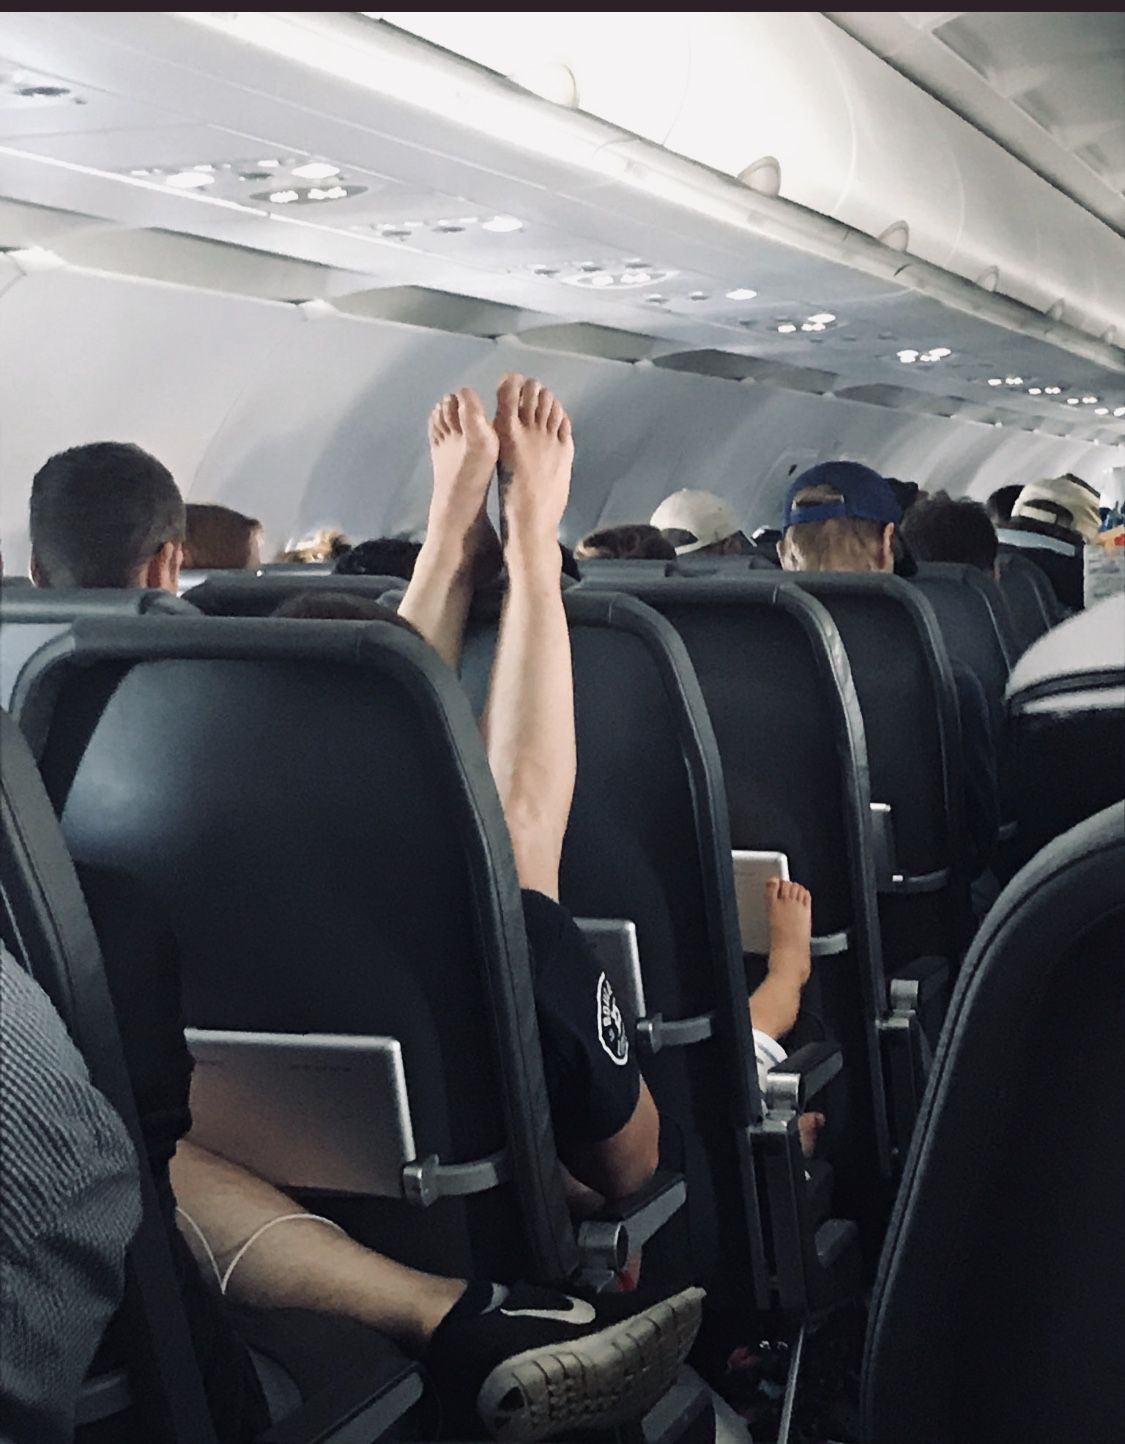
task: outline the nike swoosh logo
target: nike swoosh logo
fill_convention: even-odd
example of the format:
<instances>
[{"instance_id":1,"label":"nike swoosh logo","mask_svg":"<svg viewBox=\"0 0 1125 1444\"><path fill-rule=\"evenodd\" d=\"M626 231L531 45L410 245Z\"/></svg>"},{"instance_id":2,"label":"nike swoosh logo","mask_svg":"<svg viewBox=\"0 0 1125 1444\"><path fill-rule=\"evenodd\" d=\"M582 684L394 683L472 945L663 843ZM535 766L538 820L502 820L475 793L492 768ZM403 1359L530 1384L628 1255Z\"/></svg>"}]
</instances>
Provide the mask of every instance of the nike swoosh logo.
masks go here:
<instances>
[{"instance_id":1,"label":"nike swoosh logo","mask_svg":"<svg viewBox=\"0 0 1125 1444\"><path fill-rule=\"evenodd\" d=\"M513 1310L501 1307L498 1312L510 1318L529 1318L552 1321L578 1326L584 1326L594 1322L596 1315L595 1309L589 1302L570 1298L571 1308L566 1311L543 1309L519 1309Z\"/></svg>"}]
</instances>

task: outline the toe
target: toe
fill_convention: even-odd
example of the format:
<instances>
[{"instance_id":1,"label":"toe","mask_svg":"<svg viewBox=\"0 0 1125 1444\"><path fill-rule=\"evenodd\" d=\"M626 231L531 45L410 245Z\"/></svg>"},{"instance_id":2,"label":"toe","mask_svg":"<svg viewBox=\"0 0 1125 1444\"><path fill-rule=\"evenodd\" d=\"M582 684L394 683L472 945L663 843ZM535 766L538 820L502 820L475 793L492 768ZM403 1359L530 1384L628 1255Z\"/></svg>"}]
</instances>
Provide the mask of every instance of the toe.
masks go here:
<instances>
[{"instance_id":1,"label":"toe","mask_svg":"<svg viewBox=\"0 0 1125 1444\"><path fill-rule=\"evenodd\" d=\"M520 419L526 426L534 423L539 396L542 389L541 384L533 378L527 378L521 389L518 409Z\"/></svg>"},{"instance_id":2,"label":"toe","mask_svg":"<svg viewBox=\"0 0 1125 1444\"><path fill-rule=\"evenodd\" d=\"M498 410L502 414L510 416L516 412L525 377L518 373L507 373L501 380L497 389Z\"/></svg>"},{"instance_id":3,"label":"toe","mask_svg":"<svg viewBox=\"0 0 1125 1444\"><path fill-rule=\"evenodd\" d=\"M537 427L544 428L548 426L550 414L555 404L555 398L548 388L542 387L539 393L536 409L535 420Z\"/></svg>"},{"instance_id":4,"label":"toe","mask_svg":"<svg viewBox=\"0 0 1125 1444\"><path fill-rule=\"evenodd\" d=\"M457 403L455 395L449 394L443 397L441 405L442 420L447 432L451 433L460 430L457 414Z\"/></svg>"},{"instance_id":5,"label":"toe","mask_svg":"<svg viewBox=\"0 0 1125 1444\"><path fill-rule=\"evenodd\" d=\"M765 889L768 902L772 902L780 896L781 880L775 877L766 878L765 885Z\"/></svg>"}]
</instances>

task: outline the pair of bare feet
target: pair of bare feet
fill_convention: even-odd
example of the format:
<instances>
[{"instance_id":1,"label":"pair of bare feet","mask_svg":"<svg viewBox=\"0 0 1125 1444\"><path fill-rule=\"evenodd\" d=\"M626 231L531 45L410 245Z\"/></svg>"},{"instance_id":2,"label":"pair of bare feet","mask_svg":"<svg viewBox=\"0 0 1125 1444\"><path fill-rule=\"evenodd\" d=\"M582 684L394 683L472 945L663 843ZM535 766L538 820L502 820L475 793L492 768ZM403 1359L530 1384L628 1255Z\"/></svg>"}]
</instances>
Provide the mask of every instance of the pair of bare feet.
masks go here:
<instances>
[{"instance_id":1,"label":"pair of bare feet","mask_svg":"<svg viewBox=\"0 0 1125 1444\"><path fill-rule=\"evenodd\" d=\"M461 545L460 567L464 574L479 582L499 569L500 547L485 510L492 474L499 468L502 513L509 547L534 547L541 555L558 554L557 534L568 500L574 448L569 417L558 399L541 382L511 372L498 383L496 416L490 419L478 394L468 387L445 396L429 415L429 434L434 482L426 540Z\"/></svg>"}]
</instances>

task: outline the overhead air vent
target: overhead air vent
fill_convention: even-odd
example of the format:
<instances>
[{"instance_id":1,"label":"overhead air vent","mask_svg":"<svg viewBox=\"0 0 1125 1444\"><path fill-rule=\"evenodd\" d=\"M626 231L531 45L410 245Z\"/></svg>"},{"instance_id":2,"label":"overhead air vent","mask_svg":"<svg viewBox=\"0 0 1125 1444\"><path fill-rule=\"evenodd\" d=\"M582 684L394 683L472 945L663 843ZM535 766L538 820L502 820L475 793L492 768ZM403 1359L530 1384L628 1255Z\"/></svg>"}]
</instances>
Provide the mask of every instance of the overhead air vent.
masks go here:
<instances>
[{"instance_id":1,"label":"overhead air vent","mask_svg":"<svg viewBox=\"0 0 1125 1444\"><path fill-rule=\"evenodd\" d=\"M975 278L975 284L982 289L991 293L998 290L1000 278L997 266L990 266Z\"/></svg>"},{"instance_id":2,"label":"overhead air vent","mask_svg":"<svg viewBox=\"0 0 1125 1444\"><path fill-rule=\"evenodd\" d=\"M774 156L766 156L754 162L739 173L738 179L750 189L760 194L775 197L781 193L781 170L779 161Z\"/></svg>"},{"instance_id":3,"label":"overhead air vent","mask_svg":"<svg viewBox=\"0 0 1125 1444\"><path fill-rule=\"evenodd\" d=\"M877 239L892 250L903 252L908 251L910 235L908 223L904 220L897 220L884 230Z\"/></svg>"}]
</instances>

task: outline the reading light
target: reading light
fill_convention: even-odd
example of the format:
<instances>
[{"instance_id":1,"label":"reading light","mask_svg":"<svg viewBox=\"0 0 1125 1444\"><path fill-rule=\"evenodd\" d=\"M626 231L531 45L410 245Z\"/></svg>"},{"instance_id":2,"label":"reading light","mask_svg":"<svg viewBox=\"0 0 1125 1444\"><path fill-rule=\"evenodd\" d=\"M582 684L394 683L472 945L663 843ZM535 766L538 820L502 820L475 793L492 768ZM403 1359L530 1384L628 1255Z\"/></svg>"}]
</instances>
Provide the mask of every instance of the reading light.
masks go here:
<instances>
[{"instance_id":1,"label":"reading light","mask_svg":"<svg viewBox=\"0 0 1125 1444\"><path fill-rule=\"evenodd\" d=\"M1004 384L1002 378L989 378L987 382L988 386L997 387Z\"/></svg>"},{"instance_id":2,"label":"reading light","mask_svg":"<svg viewBox=\"0 0 1125 1444\"><path fill-rule=\"evenodd\" d=\"M1061 394L1061 388L1058 386L1048 386L1044 388L1044 394L1053 396Z\"/></svg>"},{"instance_id":3,"label":"reading light","mask_svg":"<svg viewBox=\"0 0 1125 1444\"><path fill-rule=\"evenodd\" d=\"M798 328L796 324L791 322L779 323L776 329L781 334L791 334L796 332Z\"/></svg>"},{"instance_id":4,"label":"reading light","mask_svg":"<svg viewBox=\"0 0 1125 1444\"><path fill-rule=\"evenodd\" d=\"M1081 399L1083 404L1096 405L1099 398L1092 395L1084 395Z\"/></svg>"},{"instance_id":5,"label":"reading light","mask_svg":"<svg viewBox=\"0 0 1125 1444\"><path fill-rule=\"evenodd\" d=\"M491 232L503 234L517 232L524 228L524 223L515 217L508 215L497 215L481 223L481 229Z\"/></svg>"},{"instance_id":6,"label":"reading light","mask_svg":"<svg viewBox=\"0 0 1125 1444\"><path fill-rule=\"evenodd\" d=\"M1099 406L1095 408L1094 414L1100 416L1109 415L1109 408L1103 406Z\"/></svg>"},{"instance_id":7,"label":"reading light","mask_svg":"<svg viewBox=\"0 0 1125 1444\"><path fill-rule=\"evenodd\" d=\"M1042 389L1038 387L1032 387L1028 389L1028 394L1032 396L1038 396L1042 394Z\"/></svg>"},{"instance_id":8,"label":"reading light","mask_svg":"<svg viewBox=\"0 0 1125 1444\"><path fill-rule=\"evenodd\" d=\"M755 298L758 294L756 290L744 287L738 287L726 292L726 298L735 301L747 301Z\"/></svg>"},{"instance_id":9,"label":"reading light","mask_svg":"<svg viewBox=\"0 0 1125 1444\"><path fill-rule=\"evenodd\" d=\"M294 177L316 181L334 178L340 174L340 168L324 162L309 162L293 168L291 173Z\"/></svg>"},{"instance_id":10,"label":"reading light","mask_svg":"<svg viewBox=\"0 0 1125 1444\"><path fill-rule=\"evenodd\" d=\"M1023 384L1023 378L1018 376L1008 376L1004 378L1004 384L1008 386L1017 386Z\"/></svg>"},{"instance_id":11,"label":"reading light","mask_svg":"<svg viewBox=\"0 0 1125 1444\"><path fill-rule=\"evenodd\" d=\"M274 204L286 204L292 202L296 202L299 198L298 191L291 189L281 190L268 194L268 200Z\"/></svg>"},{"instance_id":12,"label":"reading light","mask_svg":"<svg viewBox=\"0 0 1125 1444\"><path fill-rule=\"evenodd\" d=\"M935 347L930 350L929 355L935 359L943 359L952 354L950 348L940 347Z\"/></svg>"},{"instance_id":13,"label":"reading light","mask_svg":"<svg viewBox=\"0 0 1125 1444\"><path fill-rule=\"evenodd\" d=\"M809 316L808 320L813 323L818 323L822 325L826 325L836 321L836 316L831 313L823 312Z\"/></svg>"},{"instance_id":14,"label":"reading light","mask_svg":"<svg viewBox=\"0 0 1125 1444\"><path fill-rule=\"evenodd\" d=\"M1125 406L1115 407L1112 413L1114 417L1125 417Z\"/></svg>"},{"instance_id":15,"label":"reading light","mask_svg":"<svg viewBox=\"0 0 1125 1444\"><path fill-rule=\"evenodd\" d=\"M1067 397L1067 405L1079 405L1079 398L1075 397Z\"/></svg>"},{"instance_id":16,"label":"reading light","mask_svg":"<svg viewBox=\"0 0 1125 1444\"><path fill-rule=\"evenodd\" d=\"M164 183L168 186L177 189L187 190L196 189L208 186L214 183L214 175L197 170L187 170L173 173L167 176Z\"/></svg>"}]
</instances>

